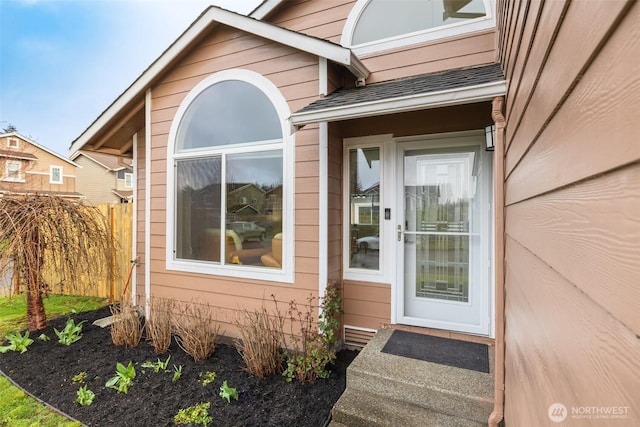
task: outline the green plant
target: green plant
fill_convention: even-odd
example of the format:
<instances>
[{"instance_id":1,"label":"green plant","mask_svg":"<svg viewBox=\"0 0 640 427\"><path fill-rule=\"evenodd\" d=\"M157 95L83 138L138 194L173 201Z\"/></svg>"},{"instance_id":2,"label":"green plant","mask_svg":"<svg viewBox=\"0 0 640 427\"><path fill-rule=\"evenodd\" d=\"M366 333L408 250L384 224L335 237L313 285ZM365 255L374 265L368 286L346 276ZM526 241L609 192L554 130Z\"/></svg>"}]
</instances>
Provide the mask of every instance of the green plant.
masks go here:
<instances>
[{"instance_id":1,"label":"green plant","mask_svg":"<svg viewBox=\"0 0 640 427\"><path fill-rule=\"evenodd\" d=\"M120 393L128 393L128 389L136 375L135 369L132 362L131 362L126 366L118 362L116 365L116 375L108 380L105 385L106 387L115 389Z\"/></svg>"},{"instance_id":2,"label":"green plant","mask_svg":"<svg viewBox=\"0 0 640 427\"><path fill-rule=\"evenodd\" d=\"M340 325L338 317L342 312L341 305L342 300L339 282L330 282L327 287L316 326L312 312L314 308L314 297L310 296L307 300L306 310L302 311L294 301L290 302L288 313L290 317L292 330L290 336L295 352L287 359L287 367L283 373L289 383L295 378L302 382L312 382L319 378L326 378L330 375L330 371L326 369L327 365L334 362L336 357L335 350L338 340L337 332ZM293 330L293 324L299 325L300 336L296 335Z\"/></svg>"},{"instance_id":3,"label":"green plant","mask_svg":"<svg viewBox=\"0 0 640 427\"><path fill-rule=\"evenodd\" d=\"M82 325L87 321L82 321L76 325L73 319L69 318L66 323L65 327L61 332L54 328L54 331L58 338L59 343L65 345L70 345L75 342L81 339Z\"/></svg>"},{"instance_id":4,"label":"green plant","mask_svg":"<svg viewBox=\"0 0 640 427\"><path fill-rule=\"evenodd\" d=\"M0 347L0 353L5 353L9 350L22 353L26 352L29 345L30 345L35 341L29 337L29 332L26 330L24 336L18 332L13 333L6 336L6 338L9 342L9 345Z\"/></svg>"},{"instance_id":5,"label":"green plant","mask_svg":"<svg viewBox=\"0 0 640 427\"><path fill-rule=\"evenodd\" d=\"M221 398L226 400L229 404L231 399L232 398L237 401L238 399L238 392L236 388L232 388L228 386L227 381L225 380L220 388L220 392L219 394Z\"/></svg>"},{"instance_id":6,"label":"green plant","mask_svg":"<svg viewBox=\"0 0 640 427\"><path fill-rule=\"evenodd\" d=\"M40 336L39 334L38 340L43 341L41 342L46 342L50 341L50 337L43 333Z\"/></svg>"},{"instance_id":7,"label":"green plant","mask_svg":"<svg viewBox=\"0 0 640 427\"><path fill-rule=\"evenodd\" d=\"M142 364L141 367L146 368L151 368L153 369L155 373L157 373L161 370L166 373L168 365L171 356L168 356L166 360L164 362L160 359L158 358L157 362L153 362L147 361Z\"/></svg>"},{"instance_id":8,"label":"green plant","mask_svg":"<svg viewBox=\"0 0 640 427\"><path fill-rule=\"evenodd\" d=\"M181 364L178 368L176 365L173 365L174 370L172 380L172 382L175 382L181 377L182 373L183 366Z\"/></svg>"},{"instance_id":9,"label":"green plant","mask_svg":"<svg viewBox=\"0 0 640 427\"><path fill-rule=\"evenodd\" d=\"M178 425L183 424L191 424L207 426L212 420L208 413L208 409L210 408L210 402L202 403L184 409L180 409L173 419L174 423Z\"/></svg>"},{"instance_id":10,"label":"green plant","mask_svg":"<svg viewBox=\"0 0 640 427\"><path fill-rule=\"evenodd\" d=\"M87 377L87 373L84 371L81 372L77 374L72 377L72 381L73 383L82 384L84 383Z\"/></svg>"},{"instance_id":11,"label":"green plant","mask_svg":"<svg viewBox=\"0 0 640 427\"><path fill-rule=\"evenodd\" d=\"M203 386L205 386L211 383L215 380L216 376L216 372L210 371L202 373L199 374L200 379L201 377L201 382Z\"/></svg>"},{"instance_id":12,"label":"green plant","mask_svg":"<svg viewBox=\"0 0 640 427\"><path fill-rule=\"evenodd\" d=\"M86 385L82 387L77 391L77 393L76 402L80 404L82 406L87 406L91 405L95 397L95 394L90 390L88 390Z\"/></svg>"}]
</instances>

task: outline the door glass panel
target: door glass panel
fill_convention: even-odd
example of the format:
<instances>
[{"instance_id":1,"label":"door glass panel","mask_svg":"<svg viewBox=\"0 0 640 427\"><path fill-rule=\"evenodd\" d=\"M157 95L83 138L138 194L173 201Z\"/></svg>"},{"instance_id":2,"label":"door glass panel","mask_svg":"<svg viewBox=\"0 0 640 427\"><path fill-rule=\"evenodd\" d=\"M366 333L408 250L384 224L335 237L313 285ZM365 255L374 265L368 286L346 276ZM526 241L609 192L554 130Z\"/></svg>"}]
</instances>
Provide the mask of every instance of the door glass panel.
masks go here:
<instances>
[{"instance_id":1,"label":"door glass panel","mask_svg":"<svg viewBox=\"0 0 640 427\"><path fill-rule=\"evenodd\" d=\"M475 238L479 223L475 212L477 200L476 189L478 153L473 147L458 152L410 151L405 154L404 198L405 202L405 276L406 296L412 300L425 298L469 303L469 281L474 269L475 251L479 251L479 241Z\"/></svg>"},{"instance_id":2,"label":"door glass panel","mask_svg":"<svg viewBox=\"0 0 640 427\"><path fill-rule=\"evenodd\" d=\"M350 268L355 268L373 270L379 270L380 261L379 257L380 239L380 150L377 146L370 148L360 148L349 150L349 165L350 175L349 179L350 203Z\"/></svg>"}]
</instances>

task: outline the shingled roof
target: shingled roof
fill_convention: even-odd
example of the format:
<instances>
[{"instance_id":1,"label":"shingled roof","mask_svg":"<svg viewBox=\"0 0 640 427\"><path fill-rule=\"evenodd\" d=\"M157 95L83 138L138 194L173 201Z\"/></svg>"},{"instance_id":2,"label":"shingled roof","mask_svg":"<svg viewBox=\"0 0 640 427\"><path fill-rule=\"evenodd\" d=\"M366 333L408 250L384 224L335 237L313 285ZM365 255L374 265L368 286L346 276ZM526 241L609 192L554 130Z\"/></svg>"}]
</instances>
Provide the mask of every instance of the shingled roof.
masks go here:
<instances>
[{"instance_id":1,"label":"shingled roof","mask_svg":"<svg viewBox=\"0 0 640 427\"><path fill-rule=\"evenodd\" d=\"M409 96L472 86L505 80L499 63L485 66L450 70L409 77L391 81L371 84L358 88L339 89L331 94L310 104L295 113L300 113L328 108Z\"/></svg>"},{"instance_id":2,"label":"shingled roof","mask_svg":"<svg viewBox=\"0 0 640 427\"><path fill-rule=\"evenodd\" d=\"M440 106L482 101L504 94L505 84L500 64L492 64L483 66L457 69L425 74L384 82L370 84L363 87L339 89L327 96L317 100L292 114L293 124L299 127L312 122L343 120L367 116L414 110Z\"/></svg>"}]
</instances>

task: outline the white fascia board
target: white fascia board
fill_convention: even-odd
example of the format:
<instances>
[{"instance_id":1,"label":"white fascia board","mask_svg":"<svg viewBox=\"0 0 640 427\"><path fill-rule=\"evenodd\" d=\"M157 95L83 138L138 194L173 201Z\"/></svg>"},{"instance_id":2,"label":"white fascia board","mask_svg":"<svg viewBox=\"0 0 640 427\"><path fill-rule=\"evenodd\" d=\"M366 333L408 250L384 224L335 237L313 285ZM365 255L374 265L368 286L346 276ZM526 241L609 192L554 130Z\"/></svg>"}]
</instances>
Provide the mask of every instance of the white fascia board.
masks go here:
<instances>
[{"instance_id":1,"label":"white fascia board","mask_svg":"<svg viewBox=\"0 0 640 427\"><path fill-rule=\"evenodd\" d=\"M468 87L388 99L361 103L344 106L332 107L320 110L298 113L294 113L291 118L294 126L298 128L308 124L322 122L329 122L373 116L405 112L417 110L486 101L490 100L497 96L503 96L506 92L506 81L500 81Z\"/></svg>"},{"instance_id":2,"label":"white fascia board","mask_svg":"<svg viewBox=\"0 0 640 427\"><path fill-rule=\"evenodd\" d=\"M252 11L249 15L252 18L258 19L262 19L274 10L281 4L285 1L281 0L265 0Z\"/></svg>"},{"instance_id":3,"label":"white fascia board","mask_svg":"<svg viewBox=\"0 0 640 427\"><path fill-rule=\"evenodd\" d=\"M346 67L357 77L361 77L366 79L369 75L369 71L359 59L351 50L338 45L318 38L312 37L271 24L221 9L217 8L211 8L207 13L207 15L211 14L211 20L226 25L239 29L244 31L318 56L323 57Z\"/></svg>"},{"instance_id":4,"label":"white fascia board","mask_svg":"<svg viewBox=\"0 0 640 427\"><path fill-rule=\"evenodd\" d=\"M292 31L229 11L211 6L153 63L73 142L70 148L70 152L81 150L86 144L124 108L137 98L142 97L155 78L181 54L199 35L213 24L220 23L315 55L326 58L346 67L357 77L368 78L370 72L366 67L351 50L329 42Z\"/></svg>"},{"instance_id":5,"label":"white fascia board","mask_svg":"<svg viewBox=\"0 0 640 427\"><path fill-rule=\"evenodd\" d=\"M14 137L19 138L38 148L59 159L77 167L80 166L68 158L65 157L45 147L25 136L17 132L13 132L9 133L0 135L0 137ZM28 160L33 160L32 158Z\"/></svg>"}]
</instances>

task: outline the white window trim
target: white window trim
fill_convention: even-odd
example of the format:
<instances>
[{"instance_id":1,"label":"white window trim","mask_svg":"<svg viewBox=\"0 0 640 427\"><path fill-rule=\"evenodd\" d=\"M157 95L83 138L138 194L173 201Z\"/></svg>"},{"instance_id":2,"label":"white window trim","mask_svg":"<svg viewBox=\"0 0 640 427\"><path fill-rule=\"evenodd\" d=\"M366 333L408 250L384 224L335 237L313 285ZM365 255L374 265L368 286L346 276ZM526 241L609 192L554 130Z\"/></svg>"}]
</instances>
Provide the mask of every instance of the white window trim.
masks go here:
<instances>
[{"instance_id":1,"label":"white window trim","mask_svg":"<svg viewBox=\"0 0 640 427\"><path fill-rule=\"evenodd\" d=\"M125 171L124 176L124 187L127 188L133 188L133 174L131 173L126 173ZM129 178L129 184L127 184L127 178Z\"/></svg>"},{"instance_id":2,"label":"white window trim","mask_svg":"<svg viewBox=\"0 0 640 427\"><path fill-rule=\"evenodd\" d=\"M22 168L22 162L18 160L6 160L5 167L4 176L2 180L6 182L18 182L22 183L26 182L25 177L25 172ZM17 164L19 168L19 172L18 177L14 178L9 176L9 164Z\"/></svg>"},{"instance_id":3,"label":"white window trim","mask_svg":"<svg viewBox=\"0 0 640 427\"><path fill-rule=\"evenodd\" d=\"M64 179L63 172L63 167L61 166L54 165L50 165L49 179L49 183L52 184L63 184ZM55 180L53 179L53 175L54 169L59 169L59 174L60 178L59 180Z\"/></svg>"},{"instance_id":4,"label":"white window trim","mask_svg":"<svg viewBox=\"0 0 640 427\"><path fill-rule=\"evenodd\" d=\"M169 134L167 150L166 235L166 269L170 270L240 278L293 283L294 279L294 196L294 137L290 121L291 113L286 100L275 85L263 76L255 72L242 69L231 69L216 73L204 79L190 91L180 105L174 117ZM174 258L175 236L175 172L174 163L176 159L194 157L194 153L175 153L175 146L178 127L187 109L199 94L212 85L227 80L239 80L254 85L268 97L274 106L281 122L283 139L281 143L273 145L267 149L282 149L283 161L283 215L284 219L282 269L253 267L239 265L219 264L194 260L178 260ZM252 152L256 151L255 147L240 147L225 149L226 153ZM198 156L207 154L207 150L198 151ZM225 200L222 200L224 210ZM216 154L221 151L216 149Z\"/></svg>"},{"instance_id":5,"label":"white window trim","mask_svg":"<svg viewBox=\"0 0 640 427\"><path fill-rule=\"evenodd\" d=\"M357 45L352 45L352 37L357 23L362 13L370 0L358 0L352 9L344 26L341 39L341 45L350 48L357 56L362 56L426 42L487 30L496 27L495 12L496 3L495 0L483 0L487 14L485 17L473 19L468 21L460 22L396 36Z\"/></svg>"},{"instance_id":6,"label":"white window trim","mask_svg":"<svg viewBox=\"0 0 640 427\"><path fill-rule=\"evenodd\" d=\"M7 138L7 142L6 143L8 148L15 149L19 149L20 145L20 140L17 138Z\"/></svg>"},{"instance_id":7,"label":"white window trim","mask_svg":"<svg viewBox=\"0 0 640 427\"><path fill-rule=\"evenodd\" d=\"M384 220L384 208L388 207L387 192L390 182L388 178L394 173L388 169L393 165L388 165L385 157L393 142L393 134L385 134L374 136L347 138L343 140L343 177L349 177L349 167L350 169L349 154L350 150L360 148L369 148L376 147L380 149L380 159L381 163L380 174L380 185L379 204L382 211L380 216L379 243L379 270L373 270L354 268L350 268L350 208L345 208L350 206L350 192L348 179L343 180L343 221L343 257L344 279L358 281L390 284L392 277L392 265L390 261L394 259L393 252L393 246L387 242L393 232L393 217L396 213L392 211L392 221Z\"/></svg>"}]
</instances>

